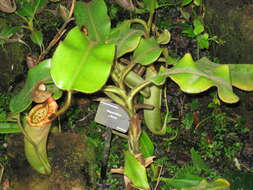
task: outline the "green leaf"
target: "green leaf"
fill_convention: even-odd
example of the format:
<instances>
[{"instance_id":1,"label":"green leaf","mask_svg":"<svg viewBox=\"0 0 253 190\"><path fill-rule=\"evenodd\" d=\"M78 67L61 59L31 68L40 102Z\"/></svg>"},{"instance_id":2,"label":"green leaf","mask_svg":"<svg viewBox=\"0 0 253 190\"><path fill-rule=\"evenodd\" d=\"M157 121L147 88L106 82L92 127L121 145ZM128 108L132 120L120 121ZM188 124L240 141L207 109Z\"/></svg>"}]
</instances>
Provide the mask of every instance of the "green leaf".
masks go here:
<instances>
[{"instance_id":1,"label":"green leaf","mask_svg":"<svg viewBox=\"0 0 253 190\"><path fill-rule=\"evenodd\" d=\"M21 133L20 127L19 127L17 123L11 122L0 122L0 134L4 134L15 133Z\"/></svg>"},{"instance_id":2,"label":"green leaf","mask_svg":"<svg viewBox=\"0 0 253 190\"><path fill-rule=\"evenodd\" d=\"M48 0L36 0L32 2L26 2L22 5L21 9L20 9L16 12L23 17L27 17L29 19L27 20L32 20L38 9L39 9L46 5L47 1Z\"/></svg>"},{"instance_id":3,"label":"green leaf","mask_svg":"<svg viewBox=\"0 0 253 190\"><path fill-rule=\"evenodd\" d=\"M10 104L10 109L12 113L16 114L21 112L25 110L32 102L32 95L31 95L34 85L39 81L49 82L52 81L50 74L51 60L49 59L40 63L31 69L29 70L25 85L23 89L15 96L11 99Z\"/></svg>"},{"instance_id":4,"label":"green leaf","mask_svg":"<svg viewBox=\"0 0 253 190\"><path fill-rule=\"evenodd\" d=\"M179 59L180 58L176 58L174 57L168 56L167 59L167 64L170 65L174 65L178 63Z\"/></svg>"},{"instance_id":5,"label":"green leaf","mask_svg":"<svg viewBox=\"0 0 253 190\"><path fill-rule=\"evenodd\" d=\"M232 85L240 89L247 91L253 91L253 65L251 64L228 64L228 65L230 72L231 81ZM210 65L217 64L204 57L198 61L199 64L203 64Z\"/></svg>"},{"instance_id":6,"label":"green leaf","mask_svg":"<svg viewBox=\"0 0 253 190\"><path fill-rule=\"evenodd\" d=\"M156 39L159 44L165 44L169 43L170 39L171 39L171 35L170 32L166 29L164 30L163 31L160 35L159 35L157 39Z\"/></svg>"},{"instance_id":7,"label":"green leaf","mask_svg":"<svg viewBox=\"0 0 253 190\"><path fill-rule=\"evenodd\" d=\"M230 71L232 83L232 85L240 89L247 91L253 91L253 65L251 64L229 64Z\"/></svg>"},{"instance_id":8,"label":"green leaf","mask_svg":"<svg viewBox=\"0 0 253 190\"><path fill-rule=\"evenodd\" d=\"M207 170L209 169L202 159L199 153L192 148L191 150L191 154L193 165L193 166L199 170L199 171L203 170Z\"/></svg>"},{"instance_id":9,"label":"green leaf","mask_svg":"<svg viewBox=\"0 0 253 190\"><path fill-rule=\"evenodd\" d=\"M43 40L43 35L41 31L35 31L31 33L30 37L33 42L39 46L42 46Z\"/></svg>"},{"instance_id":10,"label":"green leaf","mask_svg":"<svg viewBox=\"0 0 253 190\"><path fill-rule=\"evenodd\" d=\"M2 28L1 27L0 36L5 37L9 37L18 32L21 28L20 26L16 26L14 27L10 26L6 26Z\"/></svg>"},{"instance_id":11,"label":"green leaf","mask_svg":"<svg viewBox=\"0 0 253 190\"><path fill-rule=\"evenodd\" d=\"M69 32L64 41L60 43L55 52L52 59L51 75L57 87L64 90L74 90L86 93L92 93L97 91L101 89L106 82L110 74L111 68L113 63L115 50L115 46L112 44L98 44L92 41L89 41L85 35L80 31L78 27L75 27Z\"/></svg>"},{"instance_id":12,"label":"green leaf","mask_svg":"<svg viewBox=\"0 0 253 190\"><path fill-rule=\"evenodd\" d=\"M159 71L158 76L156 76L149 79L156 85L159 86L163 85L166 81L166 77L165 75L161 75L167 71L167 69L163 66L161 66Z\"/></svg>"},{"instance_id":13,"label":"green leaf","mask_svg":"<svg viewBox=\"0 0 253 190\"><path fill-rule=\"evenodd\" d=\"M193 0L183 0L181 4L181 6L185 6L191 3Z\"/></svg>"},{"instance_id":14,"label":"green leaf","mask_svg":"<svg viewBox=\"0 0 253 190\"><path fill-rule=\"evenodd\" d=\"M191 25L187 24L181 24L182 28L183 28L182 32L183 34L187 34L187 36L191 38L195 37L195 35L193 31L193 27Z\"/></svg>"},{"instance_id":15,"label":"green leaf","mask_svg":"<svg viewBox=\"0 0 253 190\"><path fill-rule=\"evenodd\" d=\"M186 188L182 188L182 190L230 190L230 185L225 179L219 178L221 179L218 179L213 182L208 183L206 180L202 180L199 184L193 187Z\"/></svg>"},{"instance_id":16,"label":"green leaf","mask_svg":"<svg viewBox=\"0 0 253 190\"><path fill-rule=\"evenodd\" d=\"M35 0L35 4L36 10L37 12L37 9L43 8L47 3L47 0Z\"/></svg>"},{"instance_id":17,"label":"green leaf","mask_svg":"<svg viewBox=\"0 0 253 190\"><path fill-rule=\"evenodd\" d=\"M47 92L48 91L52 93L52 97L56 100L60 99L62 96L63 91L56 87L56 85L52 84L54 85L48 84L50 85L46 85Z\"/></svg>"},{"instance_id":18,"label":"green leaf","mask_svg":"<svg viewBox=\"0 0 253 190\"><path fill-rule=\"evenodd\" d=\"M131 29L130 26L131 24L127 21L120 23L116 28L115 28L111 30L110 36L108 40L108 41L113 43L116 44L116 56L119 57L129 52L130 52L134 51L137 47L140 41L142 34L143 36L143 31L134 29Z\"/></svg>"},{"instance_id":19,"label":"green leaf","mask_svg":"<svg viewBox=\"0 0 253 190\"><path fill-rule=\"evenodd\" d=\"M17 10L17 13L23 17L32 18L34 17L34 5L31 3L26 2L26 3L23 4L21 8Z\"/></svg>"},{"instance_id":20,"label":"green leaf","mask_svg":"<svg viewBox=\"0 0 253 190\"><path fill-rule=\"evenodd\" d=\"M176 188L189 188L194 187L200 184L200 183L202 179L202 178L195 175L189 174L185 175L184 177L180 178L172 178L174 179L167 178L163 178L164 182L165 180L167 184L168 183L172 186Z\"/></svg>"},{"instance_id":21,"label":"green leaf","mask_svg":"<svg viewBox=\"0 0 253 190\"><path fill-rule=\"evenodd\" d=\"M190 13L181 8L180 7L180 12L182 17L188 21L189 21L191 16Z\"/></svg>"},{"instance_id":22,"label":"green leaf","mask_svg":"<svg viewBox=\"0 0 253 190\"><path fill-rule=\"evenodd\" d=\"M141 84L144 82L145 82L143 78L139 75L133 71L130 71L126 76L124 82L128 87L132 89ZM118 75L116 74L121 75L118 73L121 73L125 68L126 67L119 63L116 63L113 71L113 74ZM149 87L147 87L143 89L139 92L145 97L149 97L150 95L150 91Z\"/></svg>"},{"instance_id":23,"label":"green leaf","mask_svg":"<svg viewBox=\"0 0 253 190\"><path fill-rule=\"evenodd\" d=\"M195 18L193 22L194 28L193 32L194 32L195 35L198 35L204 31L204 27L200 19L199 18Z\"/></svg>"},{"instance_id":24,"label":"green leaf","mask_svg":"<svg viewBox=\"0 0 253 190\"><path fill-rule=\"evenodd\" d=\"M200 49L208 49L209 47L209 37L208 33L205 33L201 35L198 35L196 39L197 41L197 43Z\"/></svg>"},{"instance_id":25,"label":"green leaf","mask_svg":"<svg viewBox=\"0 0 253 190\"><path fill-rule=\"evenodd\" d=\"M109 16L107 14L107 8L105 3L104 0L91 0L93 1L85 2L77 2L75 6L75 10L74 13L77 25L81 27L83 26L87 28L88 30L88 35L90 39L96 41L100 42L104 42L108 38L110 31L111 24Z\"/></svg>"},{"instance_id":26,"label":"green leaf","mask_svg":"<svg viewBox=\"0 0 253 190\"><path fill-rule=\"evenodd\" d=\"M157 0L144 0L144 7L148 10L150 11L148 12L154 13L155 9L159 7L158 6Z\"/></svg>"},{"instance_id":27,"label":"green leaf","mask_svg":"<svg viewBox=\"0 0 253 190\"><path fill-rule=\"evenodd\" d=\"M176 82L180 87L182 91L189 93L199 93L204 91L208 89L213 86L216 86L218 90L218 94L222 101L229 103L236 103L239 99L233 92L231 82L230 74L228 65L222 65L211 63L207 63L203 64L203 60L201 61L194 62L190 54L187 54L169 71L175 74L169 74L172 80Z\"/></svg>"},{"instance_id":28,"label":"green leaf","mask_svg":"<svg viewBox=\"0 0 253 190\"><path fill-rule=\"evenodd\" d=\"M140 144L141 152L144 157L145 158L146 158L150 157L154 155L154 146L152 141L146 132L143 130L140 137Z\"/></svg>"},{"instance_id":29,"label":"green leaf","mask_svg":"<svg viewBox=\"0 0 253 190\"><path fill-rule=\"evenodd\" d=\"M148 65L156 61L159 57L162 51L158 44L154 38L151 38L147 39L141 39L140 43L136 50L134 52L133 57L133 61L134 61L141 64L142 65Z\"/></svg>"},{"instance_id":30,"label":"green leaf","mask_svg":"<svg viewBox=\"0 0 253 190\"><path fill-rule=\"evenodd\" d=\"M124 175L127 176L135 187L145 189L149 189L149 186L146 172L146 168L130 153L126 151L124 155L125 155L125 162L124 171Z\"/></svg>"},{"instance_id":31,"label":"green leaf","mask_svg":"<svg viewBox=\"0 0 253 190\"><path fill-rule=\"evenodd\" d=\"M197 6L201 6L202 2L202 0L193 0L194 4Z\"/></svg>"}]
</instances>

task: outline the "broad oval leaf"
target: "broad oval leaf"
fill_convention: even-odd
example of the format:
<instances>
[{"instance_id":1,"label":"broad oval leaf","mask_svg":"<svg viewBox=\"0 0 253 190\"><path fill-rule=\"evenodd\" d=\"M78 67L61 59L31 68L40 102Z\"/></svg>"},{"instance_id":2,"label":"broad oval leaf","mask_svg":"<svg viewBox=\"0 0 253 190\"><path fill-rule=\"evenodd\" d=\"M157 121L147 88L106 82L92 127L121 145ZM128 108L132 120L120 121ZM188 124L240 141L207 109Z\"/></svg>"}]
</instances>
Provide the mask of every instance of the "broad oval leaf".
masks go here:
<instances>
[{"instance_id":1,"label":"broad oval leaf","mask_svg":"<svg viewBox=\"0 0 253 190\"><path fill-rule=\"evenodd\" d=\"M92 93L98 91L106 82L109 76L111 68L113 63L115 50L115 46L112 44L98 44L88 40L86 36L80 31L78 27L74 27L68 34L64 41L60 43L55 52L52 59L51 75L57 87L64 90L74 90L86 93Z\"/></svg>"},{"instance_id":2,"label":"broad oval leaf","mask_svg":"<svg viewBox=\"0 0 253 190\"><path fill-rule=\"evenodd\" d=\"M116 44L116 56L119 57L129 52L134 51L137 47L140 41L142 34L143 36L143 31L130 28L130 22L126 21L124 22L123 22L115 28L111 30L110 36L108 40L108 41L113 43Z\"/></svg>"},{"instance_id":3,"label":"broad oval leaf","mask_svg":"<svg viewBox=\"0 0 253 190\"><path fill-rule=\"evenodd\" d=\"M107 14L107 8L105 3L104 0L91 0L93 1L85 2L77 2L75 6L75 10L74 13L77 25L81 27L83 26L87 28L88 30L88 35L90 39L96 41L100 42L104 42L108 37L110 30L111 24L109 16Z\"/></svg>"},{"instance_id":4,"label":"broad oval leaf","mask_svg":"<svg viewBox=\"0 0 253 190\"><path fill-rule=\"evenodd\" d=\"M177 83L180 87L182 91L189 93L199 93L204 91L208 89L213 86L216 86L218 90L218 94L222 101L229 103L235 103L240 99L233 92L231 82L230 74L228 65L222 65L211 63L203 63L203 59L197 62L194 62L190 54L186 54L170 71L174 74L169 74L170 78Z\"/></svg>"},{"instance_id":5,"label":"broad oval leaf","mask_svg":"<svg viewBox=\"0 0 253 190\"><path fill-rule=\"evenodd\" d=\"M133 184L135 186L142 189L149 189L149 186L146 172L146 168L130 153L126 151L125 154L125 158L124 175L126 175L128 177Z\"/></svg>"},{"instance_id":6,"label":"broad oval leaf","mask_svg":"<svg viewBox=\"0 0 253 190\"><path fill-rule=\"evenodd\" d=\"M49 59L40 63L31 69L29 70L25 85L23 89L15 96L11 99L10 104L10 109L12 113L16 114L21 112L25 110L32 102L32 90L35 85L38 81L51 82L52 80L50 75L51 59Z\"/></svg>"},{"instance_id":7,"label":"broad oval leaf","mask_svg":"<svg viewBox=\"0 0 253 190\"><path fill-rule=\"evenodd\" d=\"M150 38L148 39L141 39L141 40L138 47L137 48L134 52L133 57L133 61L134 61L141 64L142 65L148 65L156 61L159 57L162 51L158 44L154 38Z\"/></svg>"}]
</instances>

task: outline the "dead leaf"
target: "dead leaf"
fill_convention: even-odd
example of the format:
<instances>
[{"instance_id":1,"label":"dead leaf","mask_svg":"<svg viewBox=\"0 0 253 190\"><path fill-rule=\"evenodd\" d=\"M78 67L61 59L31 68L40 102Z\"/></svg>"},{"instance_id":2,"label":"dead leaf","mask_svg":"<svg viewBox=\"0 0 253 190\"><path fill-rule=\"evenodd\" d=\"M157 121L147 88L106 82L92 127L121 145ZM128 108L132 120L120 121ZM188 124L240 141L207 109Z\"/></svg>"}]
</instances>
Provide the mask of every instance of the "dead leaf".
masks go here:
<instances>
[{"instance_id":1,"label":"dead leaf","mask_svg":"<svg viewBox=\"0 0 253 190\"><path fill-rule=\"evenodd\" d=\"M39 81L32 91L32 100L36 103L41 103L45 102L52 94L50 93L52 92L46 91L46 87L43 81Z\"/></svg>"},{"instance_id":2,"label":"dead leaf","mask_svg":"<svg viewBox=\"0 0 253 190\"><path fill-rule=\"evenodd\" d=\"M0 11L7 13L12 13L16 11L16 4L14 0L0 0Z\"/></svg>"}]
</instances>

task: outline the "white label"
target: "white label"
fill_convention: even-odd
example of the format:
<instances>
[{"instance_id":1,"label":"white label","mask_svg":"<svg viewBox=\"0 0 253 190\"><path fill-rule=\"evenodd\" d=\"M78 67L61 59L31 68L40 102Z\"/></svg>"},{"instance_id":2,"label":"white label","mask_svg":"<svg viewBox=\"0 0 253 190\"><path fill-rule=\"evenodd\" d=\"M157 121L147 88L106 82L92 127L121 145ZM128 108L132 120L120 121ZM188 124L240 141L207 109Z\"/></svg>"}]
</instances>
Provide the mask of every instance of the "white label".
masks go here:
<instances>
[{"instance_id":1,"label":"white label","mask_svg":"<svg viewBox=\"0 0 253 190\"><path fill-rule=\"evenodd\" d=\"M96 112L95 120L96 122L106 126L108 127L119 131L125 133L128 131L129 125L129 121L130 119L128 113L120 106L114 103L110 102L101 101L98 107L97 114Z\"/></svg>"}]
</instances>

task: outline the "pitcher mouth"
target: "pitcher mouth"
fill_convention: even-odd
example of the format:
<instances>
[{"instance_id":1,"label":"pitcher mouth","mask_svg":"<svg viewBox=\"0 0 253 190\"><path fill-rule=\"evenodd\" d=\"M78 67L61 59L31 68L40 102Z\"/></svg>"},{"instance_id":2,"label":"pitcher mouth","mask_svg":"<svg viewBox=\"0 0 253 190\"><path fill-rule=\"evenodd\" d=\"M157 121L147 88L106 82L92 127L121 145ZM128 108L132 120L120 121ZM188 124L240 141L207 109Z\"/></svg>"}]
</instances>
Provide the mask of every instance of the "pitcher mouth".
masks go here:
<instances>
[{"instance_id":1,"label":"pitcher mouth","mask_svg":"<svg viewBox=\"0 0 253 190\"><path fill-rule=\"evenodd\" d=\"M58 108L58 106L54 98L50 97L43 103L39 104L38 104L31 109L28 115L26 118L27 123L32 127L42 127L52 122L52 119L50 119L55 117L52 117L56 112Z\"/></svg>"}]
</instances>

